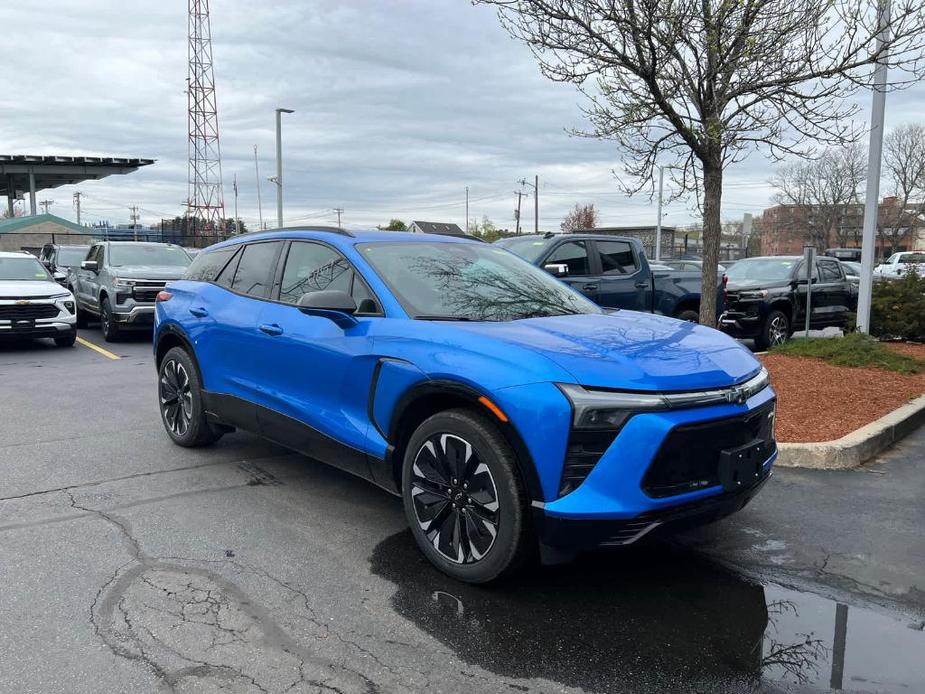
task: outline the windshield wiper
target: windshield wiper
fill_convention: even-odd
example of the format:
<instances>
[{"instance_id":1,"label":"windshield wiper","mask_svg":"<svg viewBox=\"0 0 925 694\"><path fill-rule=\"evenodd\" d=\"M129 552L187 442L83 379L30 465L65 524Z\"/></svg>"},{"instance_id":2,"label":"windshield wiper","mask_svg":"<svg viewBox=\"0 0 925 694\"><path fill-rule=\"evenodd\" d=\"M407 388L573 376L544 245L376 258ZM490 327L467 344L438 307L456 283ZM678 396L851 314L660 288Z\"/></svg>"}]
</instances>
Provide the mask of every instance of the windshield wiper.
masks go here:
<instances>
[{"instance_id":1,"label":"windshield wiper","mask_svg":"<svg viewBox=\"0 0 925 694\"><path fill-rule=\"evenodd\" d=\"M458 321L467 322L475 320L475 319L465 316L441 315L432 315L423 314L412 317L416 320L446 321Z\"/></svg>"}]
</instances>

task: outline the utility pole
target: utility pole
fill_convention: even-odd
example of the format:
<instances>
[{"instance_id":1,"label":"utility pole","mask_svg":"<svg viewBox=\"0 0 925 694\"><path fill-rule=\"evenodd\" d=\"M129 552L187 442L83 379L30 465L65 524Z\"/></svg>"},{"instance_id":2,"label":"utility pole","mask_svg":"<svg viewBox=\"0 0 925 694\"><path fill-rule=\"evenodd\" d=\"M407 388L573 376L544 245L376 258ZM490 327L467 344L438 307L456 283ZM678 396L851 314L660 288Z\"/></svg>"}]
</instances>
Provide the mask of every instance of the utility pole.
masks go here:
<instances>
[{"instance_id":1,"label":"utility pole","mask_svg":"<svg viewBox=\"0 0 925 694\"><path fill-rule=\"evenodd\" d=\"M872 275L875 252L875 235L879 213L879 184L881 168L886 86L888 66L887 56L883 55L875 67L872 109L866 194L862 238L862 255L856 323L858 331L862 333L869 333L872 290ZM880 0L879 31L876 46L878 52L882 50L889 37L889 27L891 12L891 0Z\"/></svg>"},{"instance_id":2,"label":"utility pole","mask_svg":"<svg viewBox=\"0 0 925 694\"><path fill-rule=\"evenodd\" d=\"M466 195L465 212L465 216L466 220L465 225L466 233L469 234L469 188L470 187L466 186L465 191Z\"/></svg>"},{"instance_id":3,"label":"utility pole","mask_svg":"<svg viewBox=\"0 0 925 694\"><path fill-rule=\"evenodd\" d=\"M535 229L535 233L539 233L538 193L538 175L535 175L534 188L534 205Z\"/></svg>"},{"instance_id":4,"label":"utility pole","mask_svg":"<svg viewBox=\"0 0 925 694\"><path fill-rule=\"evenodd\" d=\"M47 199L39 202L39 206L44 209L43 214L49 214L49 207L55 202Z\"/></svg>"},{"instance_id":5,"label":"utility pole","mask_svg":"<svg viewBox=\"0 0 925 694\"><path fill-rule=\"evenodd\" d=\"M521 191L514 191L517 196L517 207L515 211L515 235L520 235L521 206L521 200L524 193Z\"/></svg>"},{"instance_id":6,"label":"utility pole","mask_svg":"<svg viewBox=\"0 0 925 694\"><path fill-rule=\"evenodd\" d=\"M281 108L275 109L276 119L276 157L277 171L274 182L277 184L277 217L278 227L283 227L283 188L282 165L281 123L281 115L284 113L293 113L293 109Z\"/></svg>"},{"instance_id":7,"label":"utility pole","mask_svg":"<svg viewBox=\"0 0 925 694\"><path fill-rule=\"evenodd\" d=\"M748 256L748 246L752 231L753 217L751 213L745 213L743 217L741 240L741 257L744 258Z\"/></svg>"},{"instance_id":8,"label":"utility pole","mask_svg":"<svg viewBox=\"0 0 925 694\"><path fill-rule=\"evenodd\" d=\"M74 205L76 208L76 213L78 227L81 223L81 199L82 193L78 191L73 194Z\"/></svg>"},{"instance_id":9,"label":"utility pole","mask_svg":"<svg viewBox=\"0 0 925 694\"><path fill-rule=\"evenodd\" d=\"M657 263L661 258L661 240L662 218L663 192L663 181L664 167L659 165L659 185L658 198L657 219L655 243L655 259Z\"/></svg>"},{"instance_id":10,"label":"utility pole","mask_svg":"<svg viewBox=\"0 0 925 694\"><path fill-rule=\"evenodd\" d=\"M259 172L259 168L257 152L257 146L255 143L254 148L254 154L255 168L257 187L258 212L259 216L259 229L265 229L264 225L262 212L261 189L261 181Z\"/></svg>"},{"instance_id":11,"label":"utility pole","mask_svg":"<svg viewBox=\"0 0 925 694\"><path fill-rule=\"evenodd\" d=\"M234 219L235 233L240 235L240 224L238 214L238 188L236 178L236 172L233 176L234 207Z\"/></svg>"},{"instance_id":12,"label":"utility pole","mask_svg":"<svg viewBox=\"0 0 925 694\"><path fill-rule=\"evenodd\" d=\"M344 211L344 208L333 208L337 215L337 226L340 227L341 225L341 216Z\"/></svg>"},{"instance_id":13,"label":"utility pole","mask_svg":"<svg viewBox=\"0 0 925 694\"><path fill-rule=\"evenodd\" d=\"M130 217L132 221L132 228L134 232L134 240L138 241L137 224L139 217L137 211L137 206L134 205L129 208L131 211Z\"/></svg>"}]
</instances>

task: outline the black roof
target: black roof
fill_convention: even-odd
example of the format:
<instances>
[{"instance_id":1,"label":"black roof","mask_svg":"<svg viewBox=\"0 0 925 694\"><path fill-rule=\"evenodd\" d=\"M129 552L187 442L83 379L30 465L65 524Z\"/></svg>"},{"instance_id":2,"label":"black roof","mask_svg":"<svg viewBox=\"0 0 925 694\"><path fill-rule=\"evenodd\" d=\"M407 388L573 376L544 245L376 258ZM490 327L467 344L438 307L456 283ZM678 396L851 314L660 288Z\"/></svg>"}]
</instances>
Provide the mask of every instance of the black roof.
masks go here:
<instances>
[{"instance_id":1,"label":"black roof","mask_svg":"<svg viewBox=\"0 0 925 694\"><path fill-rule=\"evenodd\" d=\"M5 196L10 193L10 180L15 193L29 190L29 174L34 175L36 191L84 181L100 179L110 175L131 173L141 167L153 164L155 159L107 157L37 155L0 155L0 195Z\"/></svg>"},{"instance_id":2,"label":"black roof","mask_svg":"<svg viewBox=\"0 0 925 694\"><path fill-rule=\"evenodd\" d=\"M411 223L425 233L456 236L470 238L456 223L449 223L418 221L416 220Z\"/></svg>"}]
</instances>

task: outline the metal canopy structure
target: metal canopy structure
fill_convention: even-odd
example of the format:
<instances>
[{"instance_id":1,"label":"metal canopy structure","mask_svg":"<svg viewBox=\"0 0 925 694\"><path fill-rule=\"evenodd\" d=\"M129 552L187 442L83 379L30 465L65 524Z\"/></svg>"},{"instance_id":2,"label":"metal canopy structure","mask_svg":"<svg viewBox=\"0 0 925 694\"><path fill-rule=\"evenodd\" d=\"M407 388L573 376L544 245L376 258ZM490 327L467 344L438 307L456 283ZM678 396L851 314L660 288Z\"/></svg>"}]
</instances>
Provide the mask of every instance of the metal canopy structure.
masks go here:
<instances>
[{"instance_id":1,"label":"metal canopy structure","mask_svg":"<svg viewBox=\"0 0 925 694\"><path fill-rule=\"evenodd\" d=\"M37 191L78 183L88 180L98 180L111 175L132 173L141 167L153 164L154 159L103 157L28 155L0 155L0 194L8 198L8 211L12 217L14 200L29 192L31 214L36 214L35 195Z\"/></svg>"}]
</instances>

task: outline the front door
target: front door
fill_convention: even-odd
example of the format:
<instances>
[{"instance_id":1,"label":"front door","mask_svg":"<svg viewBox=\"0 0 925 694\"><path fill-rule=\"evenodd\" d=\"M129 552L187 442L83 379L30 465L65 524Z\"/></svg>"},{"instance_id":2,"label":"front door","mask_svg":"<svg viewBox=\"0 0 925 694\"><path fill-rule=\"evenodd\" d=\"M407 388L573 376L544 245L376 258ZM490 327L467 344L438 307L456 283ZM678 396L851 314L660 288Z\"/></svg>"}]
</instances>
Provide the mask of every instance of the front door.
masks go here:
<instances>
[{"instance_id":1,"label":"front door","mask_svg":"<svg viewBox=\"0 0 925 694\"><path fill-rule=\"evenodd\" d=\"M258 374L264 393L263 408L258 408L258 419L264 435L313 457L364 477L370 477L365 453L368 418L369 388L377 359L373 355L371 330L381 314L378 304L352 266L339 252L320 242L291 241L274 293L276 300L264 303L258 326L261 341ZM303 295L322 290L340 290L352 295L363 311L355 325L343 327L329 318L305 314L296 304Z\"/></svg>"},{"instance_id":2,"label":"front door","mask_svg":"<svg viewBox=\"0 0 925 694\"><path fill-rule=\"evenodd\" d=\"M567 266L567 274L561 280L586 296L592 301L597 302L598 298L599 279L593 276L588 241L567 241L554 248L543 262L543 265L557 264Z\"/></svg>"},{"instance_id":3,"label":"front door","mask_svg":"<svg viewBox=\"0 0 925 694\"><path fill-rule=\"evenodd\" d=\"M598 291L598 302L601 306L641 311L646 311L649 307L647 300L650 295L650 281L642 271L641 264L629 242L618 240L595 240L594 246L600 265L600 273Z\"/></svg>"}]
</instances>

